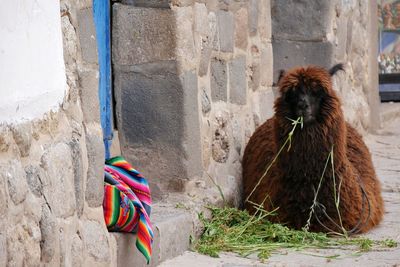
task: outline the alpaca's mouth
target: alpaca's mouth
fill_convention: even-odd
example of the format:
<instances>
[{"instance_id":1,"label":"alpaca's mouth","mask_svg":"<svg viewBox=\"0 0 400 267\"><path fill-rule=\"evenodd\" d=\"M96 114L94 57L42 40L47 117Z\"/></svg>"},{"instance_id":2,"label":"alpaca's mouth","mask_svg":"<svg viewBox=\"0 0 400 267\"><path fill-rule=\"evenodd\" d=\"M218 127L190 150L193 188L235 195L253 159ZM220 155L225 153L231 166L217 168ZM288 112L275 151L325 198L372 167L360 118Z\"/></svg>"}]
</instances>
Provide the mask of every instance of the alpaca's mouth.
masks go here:
<instances>
[{"instance_id":1,"label":"alpaca's mouth","mask_svg":"<svg viewBox=\"0 0 400 267\"><path fill-rule=\"evenodd\" d=\"M315 121L315 117L310 110L298 110L297 112L297 116L300 117L300 116L303 117L303 122L305 123L309 123Z\"/></svg>"}]
</instances>

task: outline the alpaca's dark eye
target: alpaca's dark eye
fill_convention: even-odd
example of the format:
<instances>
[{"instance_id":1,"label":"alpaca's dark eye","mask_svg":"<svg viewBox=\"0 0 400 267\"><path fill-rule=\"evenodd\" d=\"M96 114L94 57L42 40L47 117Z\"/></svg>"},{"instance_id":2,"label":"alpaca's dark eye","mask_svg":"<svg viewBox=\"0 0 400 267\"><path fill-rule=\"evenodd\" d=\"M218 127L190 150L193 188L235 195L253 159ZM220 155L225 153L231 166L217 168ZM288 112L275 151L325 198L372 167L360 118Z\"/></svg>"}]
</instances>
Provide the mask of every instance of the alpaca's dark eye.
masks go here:
<instances>
[{"instance_id":1,"label":"alpaca's dark eye","mask_svg":"<svg viewBox=\"0 0 400 267\"><path fill-rule=\"evenodd\" d=\"M321 89L316 89L318 90L313 90L312 92L312 96L316 98L322 98L326 95L325 91Z\"/></svg>"},{"instance_id":2,"label":"alpaca's dark eye","mask_svg":"<svg viewBox=\"0 0 400 267\"><path fill-rule=\"evenodd\" d=\"M293 89L288 90L285 94L285 101L288 103L293 103L297 101L297 95Z\"/></svg>"}]
</instances>

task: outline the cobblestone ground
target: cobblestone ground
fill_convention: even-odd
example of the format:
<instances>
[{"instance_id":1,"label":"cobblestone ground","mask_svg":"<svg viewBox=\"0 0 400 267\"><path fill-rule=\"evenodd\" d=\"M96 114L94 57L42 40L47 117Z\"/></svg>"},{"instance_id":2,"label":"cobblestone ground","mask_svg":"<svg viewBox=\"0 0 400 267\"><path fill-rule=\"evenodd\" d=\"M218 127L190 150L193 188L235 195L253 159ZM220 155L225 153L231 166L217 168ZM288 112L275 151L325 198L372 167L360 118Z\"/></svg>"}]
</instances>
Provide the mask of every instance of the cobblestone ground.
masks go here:
<instances>
[{"instance_id":1,"label":"cobblestone ground","mask_svg":"<svg viewBox=\"0 0 400 267\"><path fill-rule=\"evenodd\" d=\"M387 238L391 238L399 243L398 247L390 249L388 248L376 249L369 252L365 252L359 255L355 255L356 249L340 250L310 250L299 252L285 251L275 254L263 263L255 259L247 259L238 257L228 253L220 255L220 258L212 258L192 252L187 252L183 255L163 263L159 266L166 267L178 267L182 266L199 267L235 267L264 266L377 266L400 266L400 118L397 118L376 134L366 136L364 139L370 149L378 176L382 183L383 196L385 201L385 216L383 222L373 230L366 234L367 237L378 240L382 240ZM325 257L332 255L341 255L336 259L328 259Z\"/></svg>"}]
</instances>

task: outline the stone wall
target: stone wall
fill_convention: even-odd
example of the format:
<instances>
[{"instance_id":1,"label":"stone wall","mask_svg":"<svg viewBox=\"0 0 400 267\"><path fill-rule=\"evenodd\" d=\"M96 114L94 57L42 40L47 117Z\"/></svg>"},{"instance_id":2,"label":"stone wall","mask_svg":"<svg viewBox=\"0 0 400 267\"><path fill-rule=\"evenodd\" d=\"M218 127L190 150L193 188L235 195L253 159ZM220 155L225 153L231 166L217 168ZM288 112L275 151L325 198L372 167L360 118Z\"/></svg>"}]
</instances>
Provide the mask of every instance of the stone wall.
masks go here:
<instances>
[{"instance_id":1,"label":"stone wall","mask_svg":"<svg viewBox=\"0 0 400 267\"><path fill-rule=\"evenodd\" d=\"M103 188L103 172L104 152L101 127L99 120L97 55L91 1L62 0L60 12L64 47L64 57L68 90L63 102L57 112L50 112L40 119L19 124L1 124L0 133L0 266L112 266L116 261L116 253L111 249L116 247L115 240L110 238L105 227L102 208Z\"/></svg>"},{"instance_id":2,"label":"stone wall","mask_svg":"<svg viewBox=\"0 0 400 267\"><path fill-rule=\"evenodd\" d=\"M343 104L343 108L346 119L359 130L373 130L379 127L379 101L377 77L377 62L376 58L377 52L377 22L376 1L352 0L297 1L293 0L285 1L273 0L271 4L273 45L274 53L274 73L276 78L279 69L287 69L297 65L314 64L329 67L336 63L344 63L346 73L341 73L334 79L335 89L339 91Z\"/></svg>"},{"instance_id":3,"label":"stone wall","mask_svg":"<svg viewBox=\"0 0 400 267\"><path fill-rule=\"evenodd\" d=\"M117 123L120 135L122 154L149 177L154 197L160 198L171 192L195 191L199 187L215 187L210 177L222 187L226 197L237 204L240 198L241 160L246 142L256 127L272 114L272 105L274 97L272 90L272 56L270 10L269 0L203 1L127 1L113 4L113 67L116 98Z\"/></svg>"}]
</instances>

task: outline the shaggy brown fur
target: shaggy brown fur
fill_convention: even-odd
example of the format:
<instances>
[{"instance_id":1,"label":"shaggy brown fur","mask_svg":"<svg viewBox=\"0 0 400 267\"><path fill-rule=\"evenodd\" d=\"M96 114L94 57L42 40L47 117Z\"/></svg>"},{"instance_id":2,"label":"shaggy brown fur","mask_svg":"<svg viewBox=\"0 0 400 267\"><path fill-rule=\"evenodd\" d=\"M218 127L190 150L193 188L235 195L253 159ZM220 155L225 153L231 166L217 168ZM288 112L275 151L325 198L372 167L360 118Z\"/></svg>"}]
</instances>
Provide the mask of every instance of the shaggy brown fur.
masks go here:
<instances>
[{"instance_id":1,"label":"shaggy brown fur","mask_svg":"<svg viewBox=\"0 0 400 267\"><path fill-rule=\"evenodd\" d=\"M380 189L380 184L376 176L368 149L360 136L353 127L346 123L343 116L339 99L332 88L331 76L341 67L337 65L329 71L322 68L313 66L296 68L284 74L278 83L281 95L275 102L275 115L258 128L250 139L244 153L243 162L243 168L244 200L249 195L285 140L293 126L288 118L297 119L293 106L293 102L287 100L287 94L301 90L311 95L317 95L318 102L315 120L305 124L303 129L297 128L294 133L290 150L284 149L268 173L249 200L260 205L267 194L270 198L265 202L264 209L269 210L279 207L277 217L270 217L273 221L284 223L293 228L300 229L306 225L313 199L329 153L334 144L334 167L337 189L340 177L342 179L340 195L340 211L344 228L348 231L356 227L355 232L364 232L376 225L381 221L384 209ZM339 225L339 221L334 203L333 185L331 164L328 164L319 193L317 201L326 207L326 213ZM320 207L312 218L310 230L315 231L328 231L314 218L318 216L324 225L337 232L342 232L323 213ZM254 213L254 206L247 201L244 207ZM367 194L363 196L362 186Z\"/></svg>"}]
</instances>

